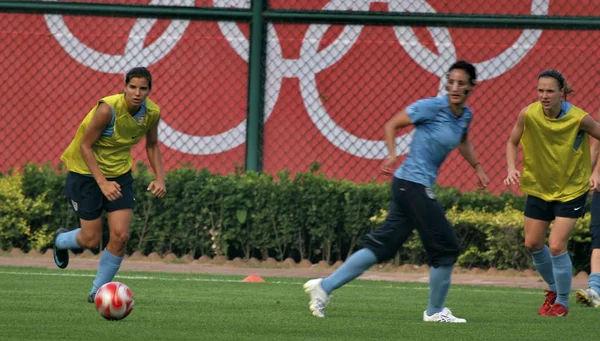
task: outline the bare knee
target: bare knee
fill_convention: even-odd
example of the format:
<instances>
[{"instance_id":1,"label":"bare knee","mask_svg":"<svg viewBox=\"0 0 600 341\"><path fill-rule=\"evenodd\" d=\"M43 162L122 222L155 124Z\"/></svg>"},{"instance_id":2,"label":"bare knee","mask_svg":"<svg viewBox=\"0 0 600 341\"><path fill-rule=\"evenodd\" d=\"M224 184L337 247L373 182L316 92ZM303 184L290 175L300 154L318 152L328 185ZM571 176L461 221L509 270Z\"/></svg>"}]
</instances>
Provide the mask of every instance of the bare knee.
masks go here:
<instances>
[{"instance_id":1,"label":"bare knee","mask_svg":"<svg viewBox=\"0 0 600 341\"><path fill-rule=\"evenodd\" d=\"M524 246L530 253L539 251L543 249L544 247L544 243L542 242L527 240L525 240Z\"/></svg>"},{"instance_id":2,"label":"bare knee","mask_svg":"<svg viewBox=\"0 0 600 341\"><path fill-rule=\"evenodd\" d=\"M567 244L562 242L563 241L553 242L551 241L549 244L550 253L554 256L557 256L566 252L567 250Z\"/></svg>"},{"instance_id":3,"label":"bare knee","mask_svg":"<svg viewBox=\"0 0 600 341\"><path fill-rule=\"evenodd\" d=\"M550 222L531 218L525 216L524 221L524 231L525 239L524 246L530 253L535 252L542 250L545 246L546 235Z\"/></svg>"},{"instance_id":4,"label":"bare knee","mask_svg":"<svg viewBox=\"0 0 600 341\"><path fill-rule=\"evenodd\" d=\"M84 248L88 248L89 249L98 247L100 243L100 235L99 233L95 233L85 232L83 230L78 234L77 239L77 241L80 246Z\"/></svg>"},{"instance_id":5,"label":"bare knee","mask_svg":"<svg viewBox=\"0 0 600 341\"><path fill-rule=\"evenodd\" d=\"M126 245L128 241L130 236L128 231L114 231L116 232L111 232L110 237L110 243L112 243L115 247L120 248L124 248Z\"/></svg>"},{"instance_id":6,"label":"bare knee","mask_svg":"<svg viewBox=\"0 0 600 341\"><path fill-rule=\"evenodd\" d=\"M106 247L112 252L123 253L126 247L126 245L129 239L129 227L131 219L133 213L131 209L123 209L108 213L108 222L110 229L110 236L109 243Z\"/></svg>"}]
</instances>

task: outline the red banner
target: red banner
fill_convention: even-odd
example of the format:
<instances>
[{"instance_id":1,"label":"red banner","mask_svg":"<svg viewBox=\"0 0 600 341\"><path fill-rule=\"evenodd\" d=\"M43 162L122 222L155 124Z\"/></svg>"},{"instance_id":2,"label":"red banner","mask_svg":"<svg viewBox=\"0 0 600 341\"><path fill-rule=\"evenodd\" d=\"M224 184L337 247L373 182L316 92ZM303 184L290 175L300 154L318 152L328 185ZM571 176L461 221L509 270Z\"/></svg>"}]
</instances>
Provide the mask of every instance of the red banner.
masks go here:
<instances>
[{"instance_id":1,"label":"red banner","mask_svg":"<svg viewBox=\"0 0 600 341\"><path fill-rule=\"evenodd\" d=\"M536 98L536 74L547 68L558 68L577 91L569 100L590 113L600 109L596 60L600 31L572 31L389 27L359 26L291 25L277 24L269 27L267 50L267 82L265 91L264 170L273 174L279 170L306 171L312 162L322 162L322 170L329 176L357 181L388 180L378 174L381 161L387 155L382 130L384 122L416 99L443 94L444 74L448 66L457 59L466 59L476 64L479 81L468 103L475 113L470 136L492 180L490 187L495 193L506 189L501 183L506 174L505 144L518 112ZM60 155L72 138L80 121L98 99L122 90L124 72L132 66L147 65L154 74L154 88L150 97L163 108L160 137L166 169L189 165L222 173L231 172L236 165L243 166L245 153L248 75L248 25L223 22L199 22L141 19L1 14L0 18L1 68L3 103L0 107L0 169L19 167L28 162L58 164ZM295 8L344 10L419 11L447 13L500 13L546 15L600 15L600 8L591 8L565 1L495 1L478 8L479 1L366 1L309 1L310 7L296 1ZM475 188L475 173L453 152L442 168L438 183L470 190ZM411 134L409 128L397 136L398 152L407 154ZM196 5L247 8L248 1L221 1ZM146 160L142 144L135 149L135 159ZM288 2L272 1L272 8L282 8ZM190 1L170 1L170 5L190 5ZM154 1L128 1L132 3L158 4Z\"/></svg>"}]
</instances>

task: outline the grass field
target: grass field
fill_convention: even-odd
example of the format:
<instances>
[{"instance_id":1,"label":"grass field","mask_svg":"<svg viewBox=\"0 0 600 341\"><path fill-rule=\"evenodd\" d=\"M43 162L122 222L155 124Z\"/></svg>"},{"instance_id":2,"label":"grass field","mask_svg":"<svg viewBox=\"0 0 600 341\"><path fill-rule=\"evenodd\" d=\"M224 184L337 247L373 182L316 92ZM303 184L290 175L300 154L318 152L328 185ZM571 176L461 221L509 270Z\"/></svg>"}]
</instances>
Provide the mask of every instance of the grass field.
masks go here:
<instances>
[{"instance_id":1,"label":"grass field","mask_svg":"<svg viewBox=\"0 0 600 341\"><path fill-rule=\"evenodd\" d=\"M131 315L124 320L116 322L105 321L86 300L95 271L65 271L19 267L0 267L0 340L128 340L431 340L518 340L589 339L596 331L600 310L576 306L572 299L570 315L566 318L537 317L536 311L543 298L541 290L469 286L452 286L447 304L457 316L467 318L468 324L423 323L421 318L427 302L428 290L426 285L414 283L355 281L337 291L326 311L326 319L313 318L309 313L307 296L302 289L303 278L264 278L268 283L240 283L243 277L188 274L122 272L115 280L126 283L135 293L135 307Z\"/></svg>"}]
</instances>

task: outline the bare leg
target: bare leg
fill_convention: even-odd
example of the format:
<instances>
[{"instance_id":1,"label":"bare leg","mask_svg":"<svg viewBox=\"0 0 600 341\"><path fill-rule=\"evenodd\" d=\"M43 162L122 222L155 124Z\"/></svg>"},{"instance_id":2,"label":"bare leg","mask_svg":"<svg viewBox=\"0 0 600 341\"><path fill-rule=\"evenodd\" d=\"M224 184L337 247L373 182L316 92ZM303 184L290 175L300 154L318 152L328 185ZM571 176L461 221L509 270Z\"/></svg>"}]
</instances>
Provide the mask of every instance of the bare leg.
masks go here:
<instances>
[{"instance_id":1,"label":"bare leg","mask_svg":"<svg viewBox=\"0 0 600 341\"><path fill-rule=\"evenodd\" d=\"M94 295L101 286L113 280L120 267L122 261L125 254L127 242L129 238L129 226L133 213L132 209L124 209L107 213L110 232L110 240L102 254L100 261L99 267L90 295Z\"/></svg>"}]
</instances>

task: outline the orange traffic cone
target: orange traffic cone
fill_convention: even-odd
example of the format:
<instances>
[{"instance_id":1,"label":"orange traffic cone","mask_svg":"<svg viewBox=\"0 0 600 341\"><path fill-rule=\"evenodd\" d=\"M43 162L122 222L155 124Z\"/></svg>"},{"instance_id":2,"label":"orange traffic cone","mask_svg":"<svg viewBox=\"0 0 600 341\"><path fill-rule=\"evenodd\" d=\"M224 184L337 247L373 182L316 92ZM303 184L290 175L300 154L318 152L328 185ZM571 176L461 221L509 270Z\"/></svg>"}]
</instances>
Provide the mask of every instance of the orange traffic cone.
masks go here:
<instances>
[{"instance_id":1,"label":"orange traffic cone","mask_svg":"<svg viewBox=\"0 0 600 341\"><path fill-rule=\"evenodd\" d=\"M243 282L248 282L259 283L263 283L266 281L259 276L257 275L251 275L240 281Z\"/></svg>"}]
</instances>

